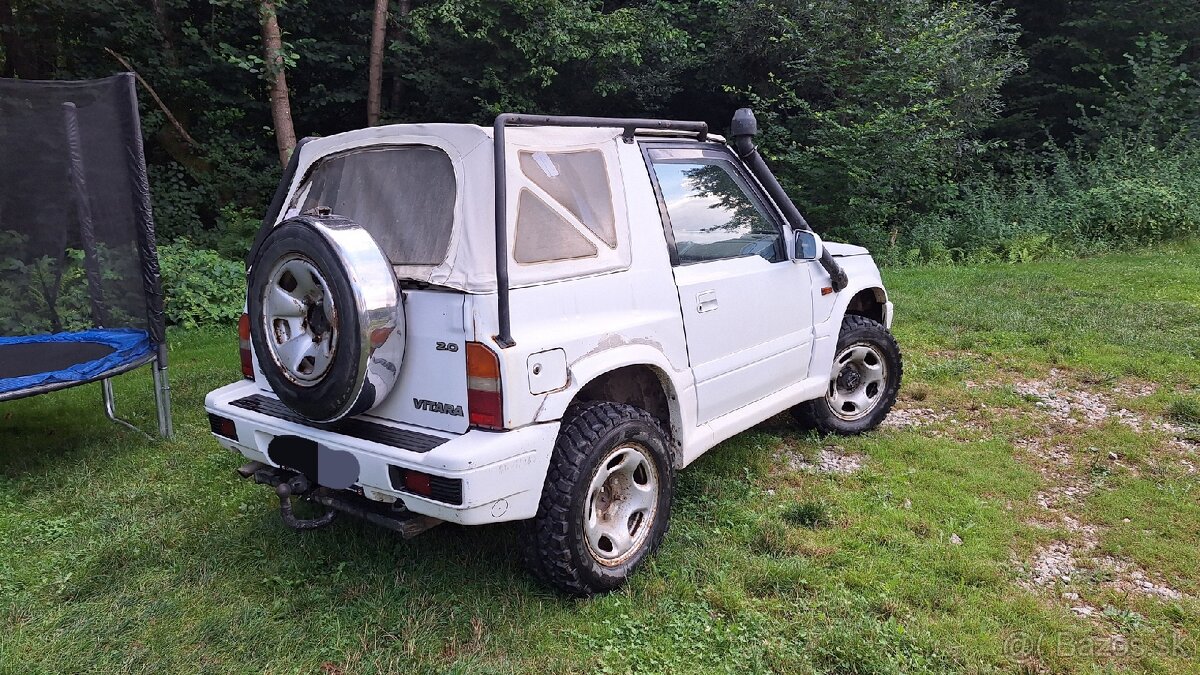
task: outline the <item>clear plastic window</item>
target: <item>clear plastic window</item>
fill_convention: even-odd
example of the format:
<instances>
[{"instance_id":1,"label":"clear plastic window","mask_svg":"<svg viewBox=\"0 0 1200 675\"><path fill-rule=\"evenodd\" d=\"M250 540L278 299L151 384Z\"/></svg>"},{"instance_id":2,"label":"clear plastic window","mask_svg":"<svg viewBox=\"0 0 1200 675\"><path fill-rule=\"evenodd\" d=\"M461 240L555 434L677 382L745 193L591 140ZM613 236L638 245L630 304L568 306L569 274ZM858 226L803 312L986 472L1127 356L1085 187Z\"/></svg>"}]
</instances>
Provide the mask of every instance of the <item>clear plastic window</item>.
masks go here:
<instances>
[{"instance_id":1,"label":"clear plastic window","mask_svg":"<svg viewBox=\"0 0 1200 675\"><path fill-rule=\"evenodd\" d=\"M303 203L298 209L303 213L314 213L320 208L327 208L333 213L353 220L369 232L393 264L436 265L445 260L453 226L456 195L456 181L451 160L443 150L429 146L414 145L377 147L352 151L321 160L309 178L307 189L302 189Z\"/></svg>"},{"instance_id":2,"label":"clear plastic window","mask_svg":"<svg viewBox=\"0 0 1200 675\"><path fill-rule=\"evenodd\" d=\"M751 198L742 179L727 161L707 158L696 158L683 161L655 161L653 166L668 213L680 264L684 264L754 255L773 261L782 260L782 238L773 220L766 216L757 202Z\"/></svg>"},{"instance_id":3,"label":"clear plastic window","mask_svg":"<svg viewBox=\"0 0 1200 675\"><path fill-rule=\"evenodd\" d=\"M582 234L569 222L541 199L527 190L520 191L513 255L517 263L528 264L597 256L598 248Z\"/></svg>"},{"instance_id":4,"label":"clear plastic window","mask_svg":"<svg viewBox=\"0 0 1200 675\"><path fill-rule=\"evenodd\" d=\"M568 211L599 239L613 249L617 246L616 228L607 168L603 154L598 149L566 152L542 152L520 151L519 158L521 170L529 179Z\"/></svg>"}]
</instances>

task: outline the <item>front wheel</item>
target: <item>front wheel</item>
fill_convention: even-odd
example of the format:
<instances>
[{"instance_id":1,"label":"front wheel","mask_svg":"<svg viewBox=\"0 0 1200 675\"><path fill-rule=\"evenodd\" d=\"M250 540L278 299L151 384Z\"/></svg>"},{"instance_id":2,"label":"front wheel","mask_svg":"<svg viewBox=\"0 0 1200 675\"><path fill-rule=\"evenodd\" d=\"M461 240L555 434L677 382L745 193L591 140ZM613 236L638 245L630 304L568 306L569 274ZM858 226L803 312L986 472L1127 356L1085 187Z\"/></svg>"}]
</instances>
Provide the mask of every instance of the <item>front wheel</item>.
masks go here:
<instances>
[{"instance_id":1,"label":"front wheel","mask_svg":"<svg viewBox=\"0 0 1200 675\"><path fill-rule=\"evenodd\" d=\"M619 587L648 555L657 549L667 531L674 485L674 468L670 458L667 435L658 421L638 407L607 402L590 402L568 411L555 446L536 517L524 524L522 552L525 563L538 579L570 595L587 596Z\"/></svg>"},{"instance_id":2,"label":"front wheel","mask_svg":"<svg viewBox=\"0 0 1200 675\"><path fill-rule=\"evenodd\" d=\"M863 316L848 315L843 320L832 366L830 381L825 396L794 406L792 415L802 427L818 429L823 432L851 435L867 432L877 427L889 413L897 398L902 375L902 361L900 349L893 336L882 324Z\"/></svg>"}]
</instances>

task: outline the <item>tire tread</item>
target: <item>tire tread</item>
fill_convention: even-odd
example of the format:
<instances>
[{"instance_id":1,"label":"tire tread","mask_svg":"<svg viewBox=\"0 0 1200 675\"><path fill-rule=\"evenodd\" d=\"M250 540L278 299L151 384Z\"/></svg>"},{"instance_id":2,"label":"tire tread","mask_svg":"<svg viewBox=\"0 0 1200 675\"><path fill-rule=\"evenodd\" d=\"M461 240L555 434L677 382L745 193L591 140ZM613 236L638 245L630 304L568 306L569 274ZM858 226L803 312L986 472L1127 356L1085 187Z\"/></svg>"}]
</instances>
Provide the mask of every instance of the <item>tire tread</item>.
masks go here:
<instances>
[{"instance_id":1,"label":"tire tread","mask_svg":"<svg viewBox=\"0 0 1200 675\"><path fill-rule=\"evenodd\" d=\"M572 559L570 524L572 502L576 485L588 478L583 475L585 464L595 451L595 445L605 433L626 423L634 421L652 425L666 440L667 436L659 421L646 412L634 406L603 401L589 401L569 407L553 451L536 517L524 523L520 546L520 554L525 565L538 580L574 596L584 597L612 589L596 585L583 575ZM652 539L647 542L646 556L653 553L658 547L668 528L650 534ZM667 461L668 476L662 476L661 480L673 481L673 464Z\"/></svg>"}]
</instances>

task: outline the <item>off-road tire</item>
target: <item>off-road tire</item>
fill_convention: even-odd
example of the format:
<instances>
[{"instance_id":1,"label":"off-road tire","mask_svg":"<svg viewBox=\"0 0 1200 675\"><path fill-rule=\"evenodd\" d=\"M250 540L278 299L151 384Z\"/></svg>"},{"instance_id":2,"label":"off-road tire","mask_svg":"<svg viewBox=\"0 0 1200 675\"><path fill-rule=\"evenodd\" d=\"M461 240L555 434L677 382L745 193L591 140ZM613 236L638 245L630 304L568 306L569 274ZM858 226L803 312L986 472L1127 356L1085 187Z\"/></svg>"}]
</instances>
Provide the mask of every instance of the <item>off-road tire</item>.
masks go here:
<instances>
[{"instance_id":1,"label":"off-road tire","mask_svg":"<svg viewBox=\"0 0 1200 675\"><path fill-rule=\"evenodd\" d=\"M878 399L867 415L855 420L846 420L834 413L830 404L831 392L820 398L805 402L793 407L791 411L793 418L801 428L842 435L855 435L871 431L881 424L895 403L901 383L903 366L901 352L898 344L888 329L875 320L857 315L848 315L843 319L835 354L835 359L850 347L861 344L869 345L881 355L886 368L886 378ZM831 381L830 392L836 384Z\"/></svg>"},{"instance_id":2,"label":"off-road tire","mask_svg":"<svg viewBox=\"0 0 1200 675\"><path fill-rule=\"evenodd\" d=\"M613 590L621 586L639 565L656 551L668 529L675 475L669 449L669 438L659 421L643 410L630 405L607 402L585 402L568 410L556 441L536 517L522 523L521 552L524 564L539 580L569 595L584 597ZM657 507L641 546L620 564L609 566L598 561L585 538L583 522L590 482L605 458L618 448L630 444L640 446L657 471L658 489Z\"/></svg>"}]
</instances>

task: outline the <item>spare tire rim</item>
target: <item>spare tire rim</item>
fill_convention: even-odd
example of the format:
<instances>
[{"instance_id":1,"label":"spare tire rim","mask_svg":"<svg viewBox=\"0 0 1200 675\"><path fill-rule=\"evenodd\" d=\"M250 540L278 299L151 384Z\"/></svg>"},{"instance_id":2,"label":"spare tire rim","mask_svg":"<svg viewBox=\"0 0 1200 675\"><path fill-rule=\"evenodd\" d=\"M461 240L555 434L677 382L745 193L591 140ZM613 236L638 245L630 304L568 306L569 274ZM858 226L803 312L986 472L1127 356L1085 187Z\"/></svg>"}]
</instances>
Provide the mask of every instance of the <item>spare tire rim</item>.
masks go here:
<instances>
[{"instance_id":1,"label":"spare tire rim","mask_svg":"<svg viewBox=\"0 0 1200 675\"><path fill-rule=\"evenodd\" d=\"M843 421L856 421L868 415L878 404L886 387L888 372L886 362L878 349L871 344L859 343L842 349L835 359L828 393L826 399L831 413Z\"/></svg>"},{"instance_id":2,"label":"spare tire rim","mask_svg":"<svg viewBox=\"0 0 1200 675\"><path fill-rule=\"evenodd\" d=\"M320 382L332 365L338 344L338 316L329 284L315 264L307 258L297 253L280 258L273 267L263 290L262 304L267 341L272 359L288 379L302 386L313 386Z\"/></svg>"},{"instance_id":3,"label":"spare tire rim","mask_svg":"<svg viewBox=\"0 0 1200 675\"><path fill-rule=\"evenodd\" d=\"M630 559L642 546L649 536L657 512L659 492L659 476L656 466L645 449L635 444L626 444L617 447L600 462L591 479L584 506L583 522L585 536L590 552L599 563L606 566L616 566Z\"/></svg>"}]
</instances>

